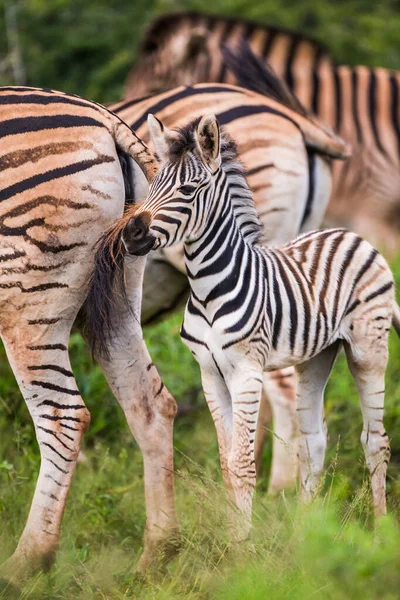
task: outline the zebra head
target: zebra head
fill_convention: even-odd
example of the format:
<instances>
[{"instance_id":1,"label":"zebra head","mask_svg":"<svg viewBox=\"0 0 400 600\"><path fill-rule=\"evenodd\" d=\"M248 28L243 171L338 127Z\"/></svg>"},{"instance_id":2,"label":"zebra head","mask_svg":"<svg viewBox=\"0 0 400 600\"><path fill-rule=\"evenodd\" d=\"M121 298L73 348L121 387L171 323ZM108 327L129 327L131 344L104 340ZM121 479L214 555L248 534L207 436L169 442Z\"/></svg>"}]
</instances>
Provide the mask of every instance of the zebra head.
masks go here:
<instances>
[{"instance_id":1,"label":"zebra head","mask_svg":"<svg viewBox=\"0 0 400 600\"><path fill-rule=\"evenodd\" d=\"M219 125L215 115L207 115L179 130L169 130L156 118L150 114L148 120L150 135L161 164L161 168L151 184L146 201L138 208L125 226L122 236L125 247L131 255L146 255L150 250L174 245L178 243L197 239L205 228L215 191L221 164L221 138Z\"/></svg>"}]
</instances>

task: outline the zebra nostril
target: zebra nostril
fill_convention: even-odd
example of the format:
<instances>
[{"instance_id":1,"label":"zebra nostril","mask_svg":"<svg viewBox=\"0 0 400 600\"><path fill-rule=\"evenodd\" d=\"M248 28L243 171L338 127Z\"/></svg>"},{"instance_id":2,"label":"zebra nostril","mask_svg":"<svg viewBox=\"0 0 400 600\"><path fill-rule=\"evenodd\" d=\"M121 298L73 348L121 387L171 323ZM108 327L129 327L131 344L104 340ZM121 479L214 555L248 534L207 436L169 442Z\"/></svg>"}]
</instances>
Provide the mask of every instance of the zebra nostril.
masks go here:
<instances>
[{"instance_id":1,"label":"zebra nostril","mask_svg":"<svg viewBox=\"0 0 400 600\"><path fill-rule=\"evenodd\" d=\"M148 231L148 226L143 220L141 216L139 216L131 220L129 224L129 236L132 240L139 241L147 235Z\"/></svg>"},{"instance_id":2,"label":"zebra nostril","mask_svg":"<svg viewBox=\"0 0 400 600\"><path fill-rule=\"evenodd\" d=\"M138 226L134 231L132 235L132 238L136 240L139 240L143 238L145 234L145 230L143 226Z\"/></svg>"}]
</instances>

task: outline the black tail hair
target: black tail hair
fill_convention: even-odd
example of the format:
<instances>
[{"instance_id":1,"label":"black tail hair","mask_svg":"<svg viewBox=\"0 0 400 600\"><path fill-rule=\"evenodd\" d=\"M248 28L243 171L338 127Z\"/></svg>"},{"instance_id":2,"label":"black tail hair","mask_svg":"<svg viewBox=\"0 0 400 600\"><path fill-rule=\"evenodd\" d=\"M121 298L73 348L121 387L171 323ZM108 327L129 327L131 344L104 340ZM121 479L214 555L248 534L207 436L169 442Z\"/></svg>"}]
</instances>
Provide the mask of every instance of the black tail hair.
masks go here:
<instances>
[{"instance_id":1,"label":"black tail hair","mask_svg":"<svg viewBox=\"0 0 400 600\"><path fill-rule=\"evenodd\" d=\"M261 61L253 52L248 42L242 38L235 49L225 44L221 44L221 51L227 67L236 77L240 86L265 96L284 105L305 117L310 115L297 98L290 90L285 82L277 75L269 64Z\"/></svg>"},{"instance_id":2,"label":"black tail hair","mask_svg":"<svg viewBox=\"0 0 400 600\"><path fill-rule=\"evenodd\" d=\"M125 285L124 270L124 261L126 250L122 240L122 235L124 228L135 210L137 206L130 206L122 218L117 220L103 235L99 240L97 244L94 262L94 268L89 286L89 290L85 305L85 319L84 334L89 344L93 356L102 356L109 359L110 351L109 339L117 332L120 321L121 309L131 310Z\"/></svg>"}]
</instances>

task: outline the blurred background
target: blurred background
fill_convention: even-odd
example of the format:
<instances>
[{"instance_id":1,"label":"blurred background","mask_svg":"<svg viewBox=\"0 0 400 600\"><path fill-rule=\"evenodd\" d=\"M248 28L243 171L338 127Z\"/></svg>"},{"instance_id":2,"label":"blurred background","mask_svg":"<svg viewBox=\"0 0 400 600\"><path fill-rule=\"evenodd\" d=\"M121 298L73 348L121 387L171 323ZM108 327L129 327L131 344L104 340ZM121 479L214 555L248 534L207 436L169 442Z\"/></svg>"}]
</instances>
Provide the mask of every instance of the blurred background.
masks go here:
<instances>
[{"instance_id":1,"label":"blurred background","mask_svg":"<svg viewBox=\"0 0 400 600\"><path fill-rule=\"evenodd\" d=\"M137 48L146 26L154 18L165 12L188 10L204 11L210 5L201 0L181 1L169 0L27 0L0 0L0 83L49 87L79 94L100 102L119 100L122 96L123 84L129 70L135 60ZM396 0L270 0L213 0L212 8L213 13L252 19L271 25L299 30L327 44L338 63L353 65L358 64L400 69L400 2Z\"/></svg>"},{"instance_id":2,"label":"blurred background","mask_svg":"<svg viewBox=\"0 0 400 600\"><path fill-rule=\"evenodd\" d=\"M122 99L125 80L135 61L138 46L148 24L156 17L167 12L185 10L204 11L205 0L184 1L158 0L0 0L0 85L25 85L47 87L77 94L104 103ZM71 360L81 393L92 415L92 423L84 443L89 465L79 467L67 511L64 538L64 563L85 561L96 548L115 544L129 554L139 549L144 523L144 506L140 454L129 432L122 413L112 396L98 367L94 365L79 335L74 333L71 339ZM400 70L400 0L213 0L213 13L251 19L271 25L295 29L325 43L338 64L380 66ZM204 501L204 488L193 489L194 481L208 484L220 478L215 432L202 395L198 367L180 341L179 332L182 315L178 314L144 332L150 352L167 386L182 408L175 427L176 466L178 471L178 504L187 536L203 514L199 509L199 498ZM342 356L328 385L326 410L330 439L327 459L328 471L325 486L340 508L333 534L342 535L345 524L354 516L363 524L371 524L368 483L360 442L361 417L354 385ZM39 465L39 455L31 422L2 348L0 348L0 560L10 552L22 528ZM353 530L336 562L321 565L321 581L331 576L343 583L330 598L398 598L398 580L391 578L390 596L384 593L378 567L387 561L387 556L368 562L372 540ZM392 457L388 485L390 510L398 516L400 504L400 344L392 332L390 362L387 379L386 426L392 440ZM368 564L377 581L372 585L367 578L354 579L350 566L353 556L351 541L354 537L364 550L361 568ZM75 579L73 596L39 594L39 598L112 598L87 591L80 594L80 583ZM215 525L208 512L202 523L204 535L203 544L213 544ZM259 515L269 523L271 535L279 535L271 507L258 505ZM271 451L270 442L265 450L265 470L259 485L260 497L266 492ZM317 561L330 543L330 536L315 540L313 561ZM400 554L392 554L389 560L397 560L386 573L387 578L400 572ZM236 596L227 592L225 598L250 598L253 581L248 580L246 591ZM400 280L399 256L392 264L398 284ZM289 573L288 594L278 597L292 599ZM348 585L356 586L353 595L346 592ZM197 557L204 558L200 546L196 547ZM387 541L395 545L400 541L397 536ZM60 586L66 585L59 568ZM203 568L191 558L195 569ZM213 512L217 501L211 496Z\"/></svg>"}]
</instances>

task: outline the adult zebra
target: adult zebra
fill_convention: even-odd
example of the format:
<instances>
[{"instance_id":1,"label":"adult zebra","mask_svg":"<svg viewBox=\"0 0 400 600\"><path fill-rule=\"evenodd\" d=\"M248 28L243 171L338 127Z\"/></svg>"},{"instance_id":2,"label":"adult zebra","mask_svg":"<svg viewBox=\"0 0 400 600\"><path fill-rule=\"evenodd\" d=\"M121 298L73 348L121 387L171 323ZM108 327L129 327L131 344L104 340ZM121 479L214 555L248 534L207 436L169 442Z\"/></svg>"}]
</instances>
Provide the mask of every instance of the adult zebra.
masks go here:
<instances>
[{"instance_id":1,"label":"adult zebra","mask_svg":"<svg viewBox=\"0 0 400 600\"><path fill-rule=\"evenodd\" d=\"M280 244L294 238L301 231L306 231L320 226L330 194L331 178L327 157L344 157L348 151L342 141L323 128L307 114L292 95L284 90L281 82L272 72L264 71L272 94L270 98L235 86L208 84L199 84L186 88L180 87L143 99L133 98L110 107L144 139L148 142L149 134L146 124L147 113L153 112L170 127L175 127L202 115L205 110L214 110L231 135L237 140L240 156L246 165L249 184L253 190L256 205L263 227L265 243L273 245ZM294 371L286 371L265 376L265 389L270 400L274 419L273 456L269 492L274 493L295 484L297 469L296 453L294 449L296 433ZM142 316L144 323L155 314L160 317L160 307L172 308L180 301L188 284L173 273L165 262L150 257L145 272ZM257 468L261 467L263 449L271 414L265 395L256 444ZM162 256L184 273L183 246L164 250ZM159 285L161 276L164 285Z\"/></svg>"},{"instance_id":2,"label":"adult zebra","mask_svg":"<svg viewBox=\"0 0 400 600\"><path fill-rule=\"evenodd\" d=\"M241 19L237 20L224 17L192 13L164 15L151 25L142 44L137 67L132 70L127 81L127 93L144 93L182 84L187 85L198 82L224 82L247 86L249 82L232 74L221 51L221 44L235 45L242 37L248 42L256 55L271 64L278 75L283 78L304 106L333 128L342 137L352 145L353 156L344 164L335 163L333 167L333 190L326 217L328 225L344 225L358 232L375 244L379 242L389 253L399 249L400 213L400 72L376 68L337 66L323 47L302 37L298 32L282 31ZM136 92L129 86L137 85Z\"/></svg>"},{"instance_id":3,"label":"adult zebra","mask_svg":"<svg viewBox=\"0 0 400 600\"><path fill-rule=\"evenodd\" d=\"M40 472L27 523L13 555L0 569L1 575L17 585L34 567L47 567L58 547L62 515L83 436L89 425L90 416L80 395L71 369L68 352L70 329L85 300L94 263L94 246L111 222L122 215L126 199L131 197L131 159L137 162L150 180L157 169L153 155L129 127L104 107L75 96L49 90L24 87L0 88L0 277L0 332L14 373L33 420L41 455ZM98 358L110 385L125 412L128 422L144 456L147 517L145 548L141 564L143 569L157 550L177 529L174 502L172 431L175 402L164 387L145 347L139 322L134 315L140 309L143 260L125 264L125 276L129 283L130 310L120 312L121 332L110 356Z\"/></svg>"},{"instance_id":4,"label":"adult zebra","mask_svg":"<svg viewBox=\"0 0 400 600\"><path fill-rule=\"evenodd\" d=\"M393 321L400 336L400 310L395 301L393 276L383 257L358 235L343 229L307 233L282 248L270 249L259 245L260 226L256 210L233 141L220 131L215 115L208 115L177 131L168 131L155 117L149 116L149 126L156 151L163 164L150 187L148 197L142 205L129 209L124 218L100 246L99 254L105 261L112 251L140 256L157 248L184 242L186 267L191 289L181 333L182 338L200 364L204 390L217 431L222 469L227 489L239 512L230 515L234 540L241 541L249 535L253 491L255 486L254 442L261 392L263 371L297 364L299 373L298 412L300 431L300 476L302 497L309 500L315 494L323 467L326 439L323 424L323 391L340 346L344 344L349 365L358 387L363 417L362 443L371 477L375 517L386 513L385 481L390 449L383 423L385 372L388 356L388 332ZM104 323L100 321L95 329L101 335Z\"/></svg>"}]
</instances>

